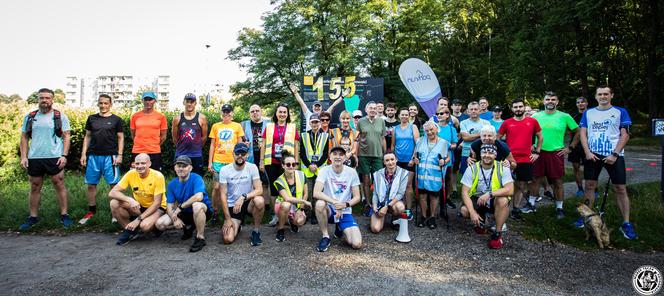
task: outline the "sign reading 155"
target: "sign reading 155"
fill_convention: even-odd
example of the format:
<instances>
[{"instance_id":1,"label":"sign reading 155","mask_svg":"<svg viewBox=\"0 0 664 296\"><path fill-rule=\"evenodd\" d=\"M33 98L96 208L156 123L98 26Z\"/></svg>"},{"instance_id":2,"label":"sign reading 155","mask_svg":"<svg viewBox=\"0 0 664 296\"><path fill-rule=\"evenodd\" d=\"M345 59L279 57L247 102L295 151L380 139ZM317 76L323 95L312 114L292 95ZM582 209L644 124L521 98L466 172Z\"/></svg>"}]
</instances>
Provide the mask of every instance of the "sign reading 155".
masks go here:
<instances>
[{"instance_id":1,"label":"sign reading 155","mask_svg":"<svg viewBox=\"0 0 664 296\"><path fill-rule=\"evenodd\" d=\"M356 90L355 80L355 76L347 76L345 77L334 77L329 79L329 92L328 96L330 100L335 100L341 97L351 97L355 94ZM324 77L319 77L314 81L314 76L304 76L303 83L304 86L312 86L312 91L317 91L317 100L323 100L325 91L324 88ZM342 87L342 81L343 83L343 90Z\"/></svg>"}]
</instances>

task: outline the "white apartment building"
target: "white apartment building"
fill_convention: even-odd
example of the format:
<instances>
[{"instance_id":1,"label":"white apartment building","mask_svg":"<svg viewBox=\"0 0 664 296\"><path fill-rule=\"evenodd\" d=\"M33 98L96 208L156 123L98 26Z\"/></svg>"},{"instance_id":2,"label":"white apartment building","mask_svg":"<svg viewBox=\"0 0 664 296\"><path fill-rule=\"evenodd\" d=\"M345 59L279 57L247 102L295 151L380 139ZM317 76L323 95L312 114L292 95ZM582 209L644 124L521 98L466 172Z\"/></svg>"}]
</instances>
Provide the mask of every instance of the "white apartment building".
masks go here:
<instances>
[{"instance_id":1,"label":"white apartment building","mask_svg":"<svg viewBox=\"0 0 664 296\"><path fill-rule=\"evenodd\" d=\"M158 95L159 109L164 110L168 108L170 96L170 75L163 75L147 77L138 77L130 75L102 75L94 78L71 76L67 77L65 91L67 104L71 106L84 107L95 107L98 96L102 94L107 94L111 96L116 106L131 106L138 96L140 98L143 91L153 91Z\"/></svg>"}]
</instances>

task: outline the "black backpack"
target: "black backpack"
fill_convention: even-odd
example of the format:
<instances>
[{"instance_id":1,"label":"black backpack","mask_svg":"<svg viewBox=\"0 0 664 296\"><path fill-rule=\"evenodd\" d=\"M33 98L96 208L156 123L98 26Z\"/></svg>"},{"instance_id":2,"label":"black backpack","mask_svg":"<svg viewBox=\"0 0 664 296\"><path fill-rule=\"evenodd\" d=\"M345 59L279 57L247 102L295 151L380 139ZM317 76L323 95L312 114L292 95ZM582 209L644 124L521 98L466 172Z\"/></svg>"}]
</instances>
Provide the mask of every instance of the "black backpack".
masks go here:
<instances>
[{"instance_id":1,"label":"black backpack","mask_svg":"<svg viewBox=\"0 0 664 296\"><path fill-rule=\"evenodd\" d=\"M61 114L59 110L53 109L54 113L53 119L54 121L54 132L55 136L60 137L62 137L63 132L62 131L62 123ZM30 139L31 137L32 129L32 125L35 118L39 110L34 110L28 114L28 119L26 127L26 134Z\"/></svg>"}]
</instances>

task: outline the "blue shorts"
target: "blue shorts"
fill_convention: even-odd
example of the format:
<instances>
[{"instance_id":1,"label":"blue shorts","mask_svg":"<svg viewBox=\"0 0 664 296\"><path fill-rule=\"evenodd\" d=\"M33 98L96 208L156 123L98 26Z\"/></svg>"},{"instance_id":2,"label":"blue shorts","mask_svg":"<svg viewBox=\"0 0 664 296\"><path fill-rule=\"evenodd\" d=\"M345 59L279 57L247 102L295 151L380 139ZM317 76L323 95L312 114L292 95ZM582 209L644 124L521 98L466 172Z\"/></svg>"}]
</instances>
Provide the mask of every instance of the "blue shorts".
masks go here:
<instances>
[{"instance_id":1,"label":"blue shorts","mask_svg":"<svg viewBox=\"0 0 664 296\"><path fill-rule=\"evenodd\" d=\"M337 223L342 231L343 231L348 228L353 227L359 227L359 226L354 219L354 217L350 214L343 214L342 216ZM335 219L336 211L334 207L334 206L328 204L328 209L330 210L330 214L328 218L328 223L332 224L335 223Z\"/></svg>"},{"instance_id":2,"label":"blue shorts","mask_svg":"<svg viewBox=\"0 0 664 296\"><path fill-rule=\"evenodd\" d=\"M120 180L120 172L118 166L113 166L113 161L116 156L108 155L88 155L87 160L87 164L85 174L85 183L91 185L97 185L102 177L103 176L106 181L109 185L117 184Z\"/></svg>"}]
</instances>

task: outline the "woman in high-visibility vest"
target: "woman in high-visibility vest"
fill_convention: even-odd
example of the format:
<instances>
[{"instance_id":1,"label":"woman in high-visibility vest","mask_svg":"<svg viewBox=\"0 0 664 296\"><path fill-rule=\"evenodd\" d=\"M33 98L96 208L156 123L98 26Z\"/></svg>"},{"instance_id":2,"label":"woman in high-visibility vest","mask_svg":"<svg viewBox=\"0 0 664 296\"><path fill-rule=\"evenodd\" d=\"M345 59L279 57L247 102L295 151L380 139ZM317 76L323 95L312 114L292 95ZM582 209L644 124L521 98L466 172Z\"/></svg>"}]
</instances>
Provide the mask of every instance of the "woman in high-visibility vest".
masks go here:
<instances>
[{"instance_id":1,"label":"woman in high-visibility vest","mask_svg":"<svg viewBox=\"0 0 664 296\"><path fill-rule=\"evenodd\" d=\"M270 192L272 204L275 204L276 197L279 193L273 182L284 172L280 161L283 151L287 151L297 158L299 149L297 143L300 139L299 133L295 124L290 123L290 110L288 104L284 103L280 103L277 107L272 117L272 122L266 125L263 135L263 144L261 147L261 160L259 163L259 170L266 173L270 184ZM275 212L270 222L270 225L276 225L278 219Z\"/></svg>"},{"instance_id":2,"label":"woman in high-visibility vest","mask_svg":"<svg viewBox=\"0 0 664 296\"><path fill-rule=\"evenodd\" d=\"M288 220L292 232L296 233L300 230L298 227L303 225L306 221L306 216L305 209L311 209L311 204L308 200L308 188L306 182L306 178L302 172L296 169L299 164L296 160L295 157L286 151L283 155L281 162L284 173L273 182L279 191L279 195L274 206L274 210L278 217L276 240L282 243L285 239L284 232L284 225Z\"/></svg>"},{"instance_id":3,"label":"woman in high-visibility vest","mask_svg":"<svg viewBox=\"0 0 664 296\"><path fill-rule=\"evenodd\" d=\"M332 139L330 142L330 148L337 146L341 146L341 139L345 137L351 140L351 152L353 155L357 155L357 146L355 140L356 133L351 127L350 123L351 119L351 115L348 111L344 110L339 116L340 126L331 130L330 134Z\"/></svg>"},{"instance_id":4,"label":"woman in high-visibility vest","mask_svg":"<svg viewBox=\"0 0 664 296\"><path fill-rule=\"evenodd\" d=\"M416 225L420 228L426 226L434 230L437 226L435 218L438 204L439 191L443 189L444 171L443 169L450 159L448 152L450 145L447 141L438 137L438 125L432 121L428 121L423 124L426 136L421 137L416 144L416 156L413 161L417 166L417 179L419 194L419 203L421 211L421 216ZM430 211L426 212L430 206Z\"/></svg>"}]
</instances>

